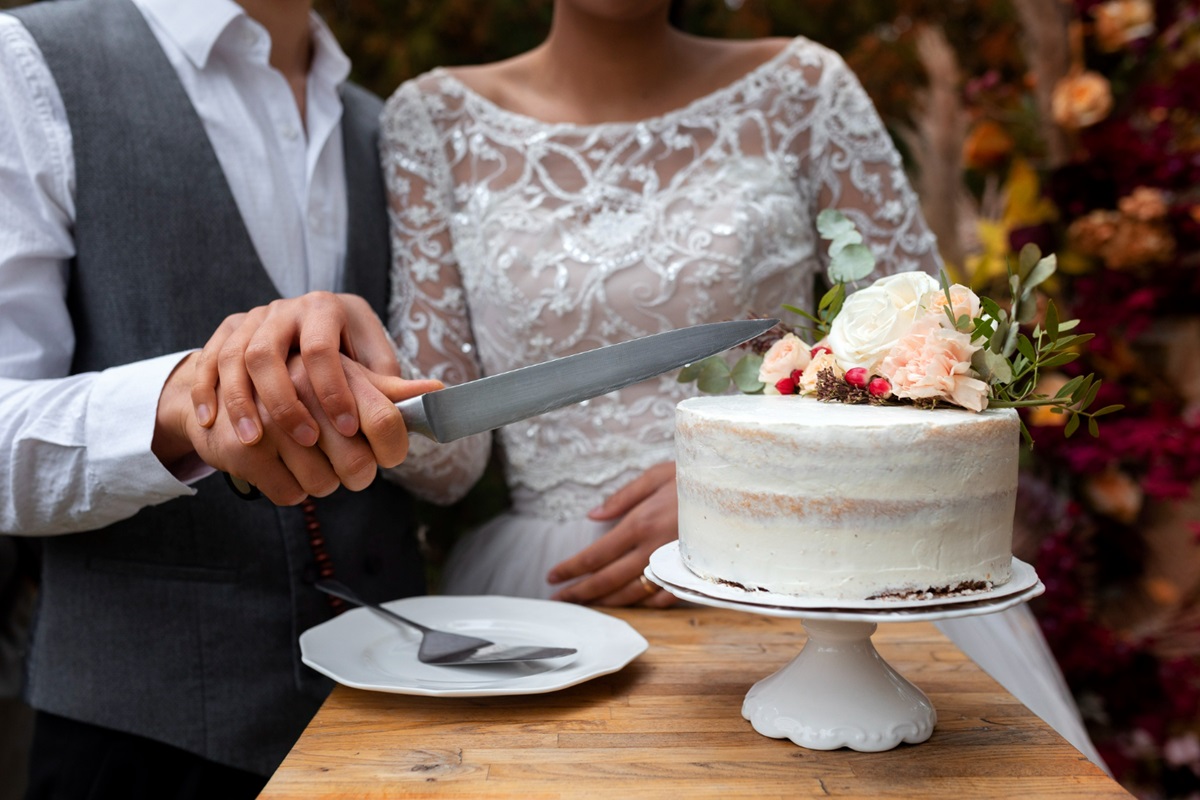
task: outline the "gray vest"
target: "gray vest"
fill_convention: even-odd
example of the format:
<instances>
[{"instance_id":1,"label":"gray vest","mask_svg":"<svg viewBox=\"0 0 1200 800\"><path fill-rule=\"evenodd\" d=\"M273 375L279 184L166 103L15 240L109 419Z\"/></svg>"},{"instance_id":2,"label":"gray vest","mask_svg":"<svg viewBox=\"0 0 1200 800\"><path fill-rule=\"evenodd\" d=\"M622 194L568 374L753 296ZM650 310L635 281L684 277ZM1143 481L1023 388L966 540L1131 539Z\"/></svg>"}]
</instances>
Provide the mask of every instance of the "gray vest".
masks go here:
<instances>
[{"instance_id":1,"label":"gray vest","mask_svg":"<svg viewBox=\"0 0 1200 800\"><path fill-rule=\"evenodd\" d=\"M332 616L326 597L311 588L316 569L301 510L236 499L218 475L197 483L197 496L162 503L103 530L46 539L41 592L29 669L28 699L40 710L166 742L217 762L267 775L275 769L331 688L331 683L301 663L297 641L300 632ZM77 181L76 257L71 265L68 299L77 339L73 371L91 371L201 345L224 317L279 297L260 263L202 124L143 17L128 0L61 0L15 11L41 47L63 97L74 140ZM316 505L337 575L378 601L423 592L423 569L411 530L409 501L403 492L379 479L363 493L339 492ZM350 85L343 92L343 124L350 221L344 290L360 293L382 314L387 304L389 255L385 196L377 157L379 99Z\"/></svg>"}]
</instances>

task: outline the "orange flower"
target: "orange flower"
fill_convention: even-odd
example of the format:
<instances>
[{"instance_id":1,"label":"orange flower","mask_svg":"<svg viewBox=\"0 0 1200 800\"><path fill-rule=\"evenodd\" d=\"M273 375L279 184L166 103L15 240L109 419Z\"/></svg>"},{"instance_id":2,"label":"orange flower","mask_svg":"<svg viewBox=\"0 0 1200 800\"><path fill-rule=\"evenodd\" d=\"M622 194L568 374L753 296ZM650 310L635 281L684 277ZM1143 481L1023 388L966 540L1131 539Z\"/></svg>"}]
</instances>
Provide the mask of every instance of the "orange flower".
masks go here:
<instances>
[{"instance_id":1,"label":"orange flower","mask_svg":"<svg viewBox=\"0 0 1200 800\"><path fill-rule=\"evenodd\" d=\"M1028 411L1028 421L1031 425L1043 427L1063 427L1067 421L1067 415L1053 412L1050 406L1033 406ZM1068 382L1067 376L1062 373L1055 372L1041 375L1033 393L1050 397L1056 396L1058 391Z\"/></svg>"},{"instance_id":2,"label":"orange flower","mask_svg":"<svg viewBox=\"0 0 1200 800\"><path fill-rule=\"evenodd\" d=\"M984 171L1000 167L1013 151L1016 142L1003 126L990 119L983 119L972 128L963 146L963 163L969 169Z\"/></svg>"},{"instance_id":3,"label":"orange flower","mask_svg":"<svg viewBox=\"0 0 1200 800\"><path fill-rule=\"evenodd\" d=\"M1097 46L1102 51L1111 53L1121 49L1131 42L1152 34L1155 28L1155 14L1153 4L1148 0L1110 0L1093 8L1092 12L1094 20L1094 35Z\"/></svg>"},{"instance_id":4,"label":"orange flower","mask_svg":"<svg viewBox=\"0 0 1200 800\"><path fill-rule=\"evenodd\" d=\"M1086 495L1096 510L1125 524L1131 524L1136 521L1143 504L1143 492L1141 486L1126 473L1115 468L1089 478L1084 487Z\"/></svg>"},{"instance_id":5,"label":"orange flower","mask_svg":"<svg viewBox=\"0 0 1200 800\"><path fill-rule=\"evenodd\" d=\"M1096 124L1108 116L1113 106L1113 98L1110 82L1102 75L1093 71L1084 71L1069 75L1060 80L1054 89L1052 96L1052 112L1056 123L1067 129L1074 130L1083 128Z\"/></svg>"}]
</instances>

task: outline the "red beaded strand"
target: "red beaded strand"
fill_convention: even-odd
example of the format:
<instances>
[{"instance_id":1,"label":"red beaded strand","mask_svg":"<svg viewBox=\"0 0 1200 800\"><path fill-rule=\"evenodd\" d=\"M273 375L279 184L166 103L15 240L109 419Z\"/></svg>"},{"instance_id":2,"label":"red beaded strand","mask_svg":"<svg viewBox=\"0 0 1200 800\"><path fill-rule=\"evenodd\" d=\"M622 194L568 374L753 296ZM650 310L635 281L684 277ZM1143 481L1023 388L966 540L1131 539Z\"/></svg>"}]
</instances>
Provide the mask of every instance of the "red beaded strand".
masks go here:
<instances>
[{"instance_id":1,"label":"red beaded strand","mask_svg":"<svg viewBox=\"0 0 1200 800\"><path fill-rule=\"evenodd\" d=\"M316 505L311 499L306 499L301 506L304 516L310 544L314 557L319 578L325 579L332 578L334 573L332 561L326 549L319 520L316 515ZM347 603L340 598L327 595L327 599L336 615L346 610Z\"/></svg>"}]
</instances>

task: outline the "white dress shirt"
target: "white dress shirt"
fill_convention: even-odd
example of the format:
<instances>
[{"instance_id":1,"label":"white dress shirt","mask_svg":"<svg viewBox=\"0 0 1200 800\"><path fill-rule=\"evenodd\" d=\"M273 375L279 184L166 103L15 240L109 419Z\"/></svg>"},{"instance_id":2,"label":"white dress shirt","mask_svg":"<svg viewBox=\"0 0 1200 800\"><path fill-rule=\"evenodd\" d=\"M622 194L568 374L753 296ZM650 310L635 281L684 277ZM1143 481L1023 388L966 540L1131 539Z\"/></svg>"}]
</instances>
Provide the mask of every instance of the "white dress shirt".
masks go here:
<instances>
[{"instance_id":1,"label":"white dress shirt","mask_svg":"<svg viewBox=\"0 0 1200 800\"><path fill-rule=\"evenodd\" d=\"M164 468L150 450L158 398L167 377L185 353L178 353L93 373L68 376L75 342L65 298L73 241L75 172L71 134L59 91L33 38L15 18L0 13L0 533L43 535L94 529L134 515L140 508L192 493L187 483L210 471L177 477ZM283 297L318 289L337 290L342 282L347 213L338 88L348 75L350 63L325 25L314 14L311 25L314 49L307 86L306 119L302 120L287 80L268 64L271 43L267 31L231 0L133 0L148 22L200 116L261 261Z\"/></svg>"}]
</instances>

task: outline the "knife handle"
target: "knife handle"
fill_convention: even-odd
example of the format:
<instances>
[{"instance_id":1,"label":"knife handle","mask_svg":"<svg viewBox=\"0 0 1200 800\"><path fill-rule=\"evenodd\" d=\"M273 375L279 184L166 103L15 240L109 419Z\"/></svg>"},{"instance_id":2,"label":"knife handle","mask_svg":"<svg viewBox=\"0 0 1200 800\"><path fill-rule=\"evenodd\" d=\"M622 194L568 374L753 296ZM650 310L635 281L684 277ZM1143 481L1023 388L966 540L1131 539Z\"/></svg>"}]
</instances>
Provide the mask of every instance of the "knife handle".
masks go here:
<instances>
[{"instance_id":1,"label":"knife handle","mask_svg":"<svg viewBox=\"0 0 1200 800\"><path fill-rule=\"evenodd\" d=\"M395 403L401 414L409 434L415 433L420 434L436 442L436 437L428 421L423 400L425 395L420 395Z\"/></svg>"}]
</instances>

